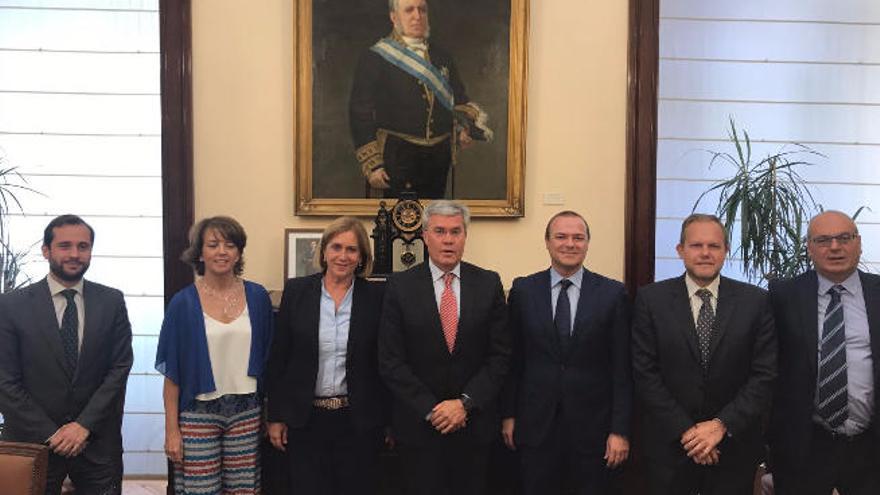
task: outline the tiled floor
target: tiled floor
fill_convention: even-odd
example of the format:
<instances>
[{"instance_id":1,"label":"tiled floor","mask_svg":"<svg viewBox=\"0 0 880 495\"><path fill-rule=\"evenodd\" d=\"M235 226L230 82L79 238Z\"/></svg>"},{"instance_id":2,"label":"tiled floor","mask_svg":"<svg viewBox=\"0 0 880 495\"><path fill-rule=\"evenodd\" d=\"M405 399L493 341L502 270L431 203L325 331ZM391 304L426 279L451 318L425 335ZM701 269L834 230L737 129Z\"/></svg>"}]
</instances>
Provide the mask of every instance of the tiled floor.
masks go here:
<instances>
[{"instance_id":1,"label":"tiled floor","mask_svg":"<svg viewBox=\"0 0 880 495\"><path fill-rule=\"evenodd\" d=\"M125 495L165 495L167 482L166 480L124 480L122 494Z\"/></svg>"}]
</instances>

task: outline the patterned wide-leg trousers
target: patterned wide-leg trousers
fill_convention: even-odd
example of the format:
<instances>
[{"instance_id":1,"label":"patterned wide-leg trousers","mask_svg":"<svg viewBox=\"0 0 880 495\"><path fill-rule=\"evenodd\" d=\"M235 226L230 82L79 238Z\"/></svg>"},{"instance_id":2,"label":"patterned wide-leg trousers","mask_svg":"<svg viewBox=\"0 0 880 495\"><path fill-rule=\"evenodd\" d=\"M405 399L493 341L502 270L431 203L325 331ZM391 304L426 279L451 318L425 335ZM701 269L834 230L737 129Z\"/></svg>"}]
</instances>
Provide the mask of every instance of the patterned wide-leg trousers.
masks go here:
<instances>
[{"instance_id":1,"label":"patterned wide-leg trousers","mask_svg":"<svg viewBox=\"0 0 880 495\"><path fill-rule=\"evenodd\" d=\"M242 395L226 395L210 401L196 401L188 410L180 412L179 421L183 443L183 462L175 465L174 488L176 495L256 495L260 494L259 446L261 423L261 413L260 402L254 394Z\"/></svg>"}]
</instances>

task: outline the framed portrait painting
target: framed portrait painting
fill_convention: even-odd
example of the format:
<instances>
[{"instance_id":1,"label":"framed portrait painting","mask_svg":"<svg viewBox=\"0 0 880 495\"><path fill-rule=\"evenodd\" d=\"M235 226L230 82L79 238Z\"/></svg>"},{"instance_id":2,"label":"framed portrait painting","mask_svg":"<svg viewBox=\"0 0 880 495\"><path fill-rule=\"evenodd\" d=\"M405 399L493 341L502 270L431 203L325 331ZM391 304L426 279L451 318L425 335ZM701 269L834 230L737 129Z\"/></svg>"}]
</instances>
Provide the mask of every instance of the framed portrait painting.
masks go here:
<instances>
[{"instance_id":1,"label":"framed portrait painting","mask_svg":"<svg viewBox=\"0 0 880 495\"><path fill-rule=\"evenodd\" d=\"M319 248L322 234L322 229L289 228L285 230L285 261L284 276L285 280L291 278L305 276L316 273L321 270L314 264L314 260L316 253Z\"/></svg>"},{"instance_id":2,"label":"framed portrait painting","mask_svg":"<svg viewBox=\"0 0 880 495\"><path fill-rule=\"evenodd\" d=\"M395 199L403 192L413 192L422 200L449 198L465 201L476 216L523 216L528 16L528 0L294 0L294 167L295 213L299 215L375 215L381 198Z\"/></svg>"}]
</instances>

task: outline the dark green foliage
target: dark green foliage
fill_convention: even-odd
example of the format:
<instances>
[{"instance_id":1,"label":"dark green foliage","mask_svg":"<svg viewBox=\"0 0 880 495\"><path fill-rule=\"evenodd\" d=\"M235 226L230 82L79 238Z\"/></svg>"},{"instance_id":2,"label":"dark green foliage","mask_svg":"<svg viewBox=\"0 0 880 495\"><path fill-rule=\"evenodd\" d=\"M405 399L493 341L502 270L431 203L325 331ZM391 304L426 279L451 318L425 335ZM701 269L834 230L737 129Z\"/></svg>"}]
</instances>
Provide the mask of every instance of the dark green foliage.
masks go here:
<instances>
[{"instance_id":1,"label":"dark green foliage","mask_svg":"<svg viewBox=\"0 0 880 495\"><path fill-rule=\"evenodd\" d=\"M17 172L16 167L4 167L4 158L0 156L0 294L25 285L29 280L20 280L21 267L25 260L28 250L20 251L13 251L9 229L9 215L12 208L22 212L21 204L15 193L20 192L34 192L27 184L25 179Z\"/></svg>"},{"instance_id":2,"label":"dark green foliage","mask_svg":"<svg viewBox=\"0 0 880 495\"><path fill-rule=\"evenodd\" d=\"M808 269L810 265L806 247L806 231L809 220L819 208L806 182L798 172L799 167L812 165L807 159L825 156L799 143L753 162L750 137L744 129L740 133L737 129L734 120L730 118L729 138L735 149L735 154L709 151L712 157L709 165L726 164L734 168L733 175L716 183L699 197L694 205L694 212L706 195L716 191L720 193L715 212L732 235L736 220L740 222L740 244L732 247L732 255L741 259L742 268L749 280L758 284L773 278L791 277Z\"/></svg>"}]
</instances>

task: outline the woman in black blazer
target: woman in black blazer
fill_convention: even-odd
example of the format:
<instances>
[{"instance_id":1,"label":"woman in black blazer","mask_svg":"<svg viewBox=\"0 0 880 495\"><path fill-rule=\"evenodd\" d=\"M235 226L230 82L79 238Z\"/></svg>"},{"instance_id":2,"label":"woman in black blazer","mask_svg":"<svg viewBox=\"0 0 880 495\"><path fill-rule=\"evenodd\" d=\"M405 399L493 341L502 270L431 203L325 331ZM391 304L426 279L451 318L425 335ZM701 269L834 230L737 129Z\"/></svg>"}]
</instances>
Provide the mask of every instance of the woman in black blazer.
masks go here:
<instances>
[{"instance_id":1,"label":"woman in black blazer","mask_svg":"<svg viewBox=\"0 0 880 495\"><path fill-rule=\"evenodd\" d=\"M268 435L274 448L288 452L290 489L298 494L367 494L376 492L378 455L381 448L387 419L388 396L378 374L377 353L377 334L382 305L383 285L364 280L372 268L372 257L367 233L357 218L341 217L329 225L323 233L316 259L322 269L320 273L288 280L285 284L267 371L266 384L268 399Z\"/></svg>"}]
</instances>

